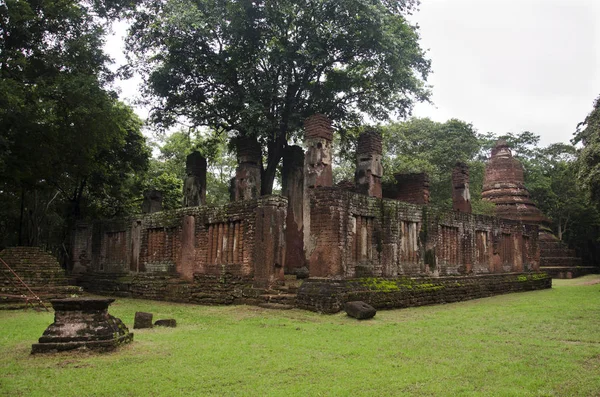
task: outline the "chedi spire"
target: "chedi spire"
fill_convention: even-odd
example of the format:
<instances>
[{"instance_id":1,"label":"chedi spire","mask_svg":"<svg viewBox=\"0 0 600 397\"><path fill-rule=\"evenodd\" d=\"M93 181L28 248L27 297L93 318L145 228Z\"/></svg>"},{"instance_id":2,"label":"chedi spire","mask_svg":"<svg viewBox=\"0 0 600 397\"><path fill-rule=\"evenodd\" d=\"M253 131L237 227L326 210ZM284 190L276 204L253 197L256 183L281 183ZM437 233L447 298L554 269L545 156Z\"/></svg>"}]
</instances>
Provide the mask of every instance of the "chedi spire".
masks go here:
<instances>
[{"instance_id":1,"label":"chedi spire","mask_svg":"<svg viewBox=\"0 0 600 397\"><path fill-rule=\"evenodd\" d=\"M539 224L547 220L545 217L530 198L530 194L524 183L524 172L522 164L512 156L512 153L505 140L499 140L491 152L491 156L486 165L482 194L482 199L489 201L494 203L496 215L501 218L516 220L528 223Z\"/></svg>"}]
</instances>

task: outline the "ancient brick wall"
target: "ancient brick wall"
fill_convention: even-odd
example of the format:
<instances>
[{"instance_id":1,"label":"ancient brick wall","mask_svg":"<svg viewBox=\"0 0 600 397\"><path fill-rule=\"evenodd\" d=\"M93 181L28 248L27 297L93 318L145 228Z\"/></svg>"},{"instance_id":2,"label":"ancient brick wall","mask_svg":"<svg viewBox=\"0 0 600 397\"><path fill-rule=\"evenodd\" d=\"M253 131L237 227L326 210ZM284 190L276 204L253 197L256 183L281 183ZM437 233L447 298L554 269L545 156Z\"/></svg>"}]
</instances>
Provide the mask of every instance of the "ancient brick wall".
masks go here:
<instances>
[{"instance_id":1,"label":"ancient brick wall","mask_svg":"<svg viewBox=\"0 0 600 397\"><path fill-rule=\"evenodd\" d=\"M79 269L79 273L110 274L122 275L130 272L168 275L188 281L195 281L196 274L209 275L218 277L229 275L265 285L271 284L282 278L285 250L285 239L284 235L287 200L281 197L267 196L259 199L236 202L220 207L200 206L148 214L133 218L107 221L98 221L91 224L78 224L73 233L73 250L74 268ZM88 285L94 281L88 280Z\"/></svg>"},{"instance_id":2,"label":"ancient brick wall","mask_svg":"<svg viewBox=\"0 0 600 397\"><path fill-rule=\"evenodd\" d=\"M307 279L300 288L296 302L299 308L325 313L335 313L343 310L344 302L355 301L364 301L378 309L402 308L454 302L474 299L507 293L528 291L551 288L552 279L546 273L516 274L507 274L474 276L426 278L362 278L342 280L320 279Z\"/></svg>"},{"instance_id":3,"label":"ancient brick wall","mask_svg":"<svg viewBox=\"0 0 600 397\"><path fill-rule=\"evenodd\" d=\"M80 284L88 291L103 295L138 298L155 300L212 305L217 304L257 304L261 302L260 295L265 293L265 289L254 285L254 280L250 277L238 276L228 273L220 275L211 275L195 273L192 280L185 280L175 275L164 273L121 273L93 272L83 275L80 279Z\"/></svg>"},{"instance_id":4,"label":"ancient brick wall","mask_svg":"<svg viewBox=\"0 0 600 397\"><path fill-rule=\"evenodd\" d=\"M427 174L423 173L401 174L394 174L396 184L392 186L386 186L382 193L384 197L414 204L428 204L430 199L429 182L429 178Z\"/></svg>"},{"instance_id":5,"label":"ancient brick wall","mask_svg":"<svg viewBox=\"0 0 600 397\"><path fill-rule=\"evenodd\" d=\"M539 270L539 253L537 235L537 226L525 225L515 221L457 212L441 212L433 208L406 203L394 200L379 199L335 188L319 188L310 191L311 216L310 243L306 251L311 277L330 277L347 278L367 276L384 277L427 275L435 276L477 274Z\"/></svg>"}]
</instances>

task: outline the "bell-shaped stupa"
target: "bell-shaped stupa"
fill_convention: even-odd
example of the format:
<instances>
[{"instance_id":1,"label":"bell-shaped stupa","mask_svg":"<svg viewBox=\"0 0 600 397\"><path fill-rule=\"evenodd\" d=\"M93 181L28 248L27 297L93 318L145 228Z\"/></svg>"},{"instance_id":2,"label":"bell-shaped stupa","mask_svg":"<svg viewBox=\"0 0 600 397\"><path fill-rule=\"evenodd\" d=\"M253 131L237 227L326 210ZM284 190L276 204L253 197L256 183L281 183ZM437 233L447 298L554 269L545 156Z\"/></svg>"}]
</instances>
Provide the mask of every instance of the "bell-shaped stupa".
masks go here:
<instances>
[{"instance_id":1,"label":"bell-shaped stupa","mask_svg":"<svg viewBox=\"0 0 600 397\"><path fill-rule=\"evenodd\" d=\"M547 222L546 218L531 199L530 194L524 183L524 172L522 164L512 156L512 153L505 140L499 140L491 152L491 157L488 161L486 167L482 192L482 199L495 203L495 212L498 217L503 218L521 221L525 223L540 224Z\"/></svg>"}]
</instances>

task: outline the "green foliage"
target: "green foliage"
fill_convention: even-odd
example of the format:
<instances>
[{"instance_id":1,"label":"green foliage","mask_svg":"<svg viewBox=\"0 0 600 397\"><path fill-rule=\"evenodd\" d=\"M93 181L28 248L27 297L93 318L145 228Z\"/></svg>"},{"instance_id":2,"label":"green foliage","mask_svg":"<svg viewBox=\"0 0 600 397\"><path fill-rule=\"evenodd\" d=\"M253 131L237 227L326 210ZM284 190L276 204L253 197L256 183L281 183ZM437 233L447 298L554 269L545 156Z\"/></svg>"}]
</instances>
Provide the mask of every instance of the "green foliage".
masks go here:
<instances>
[{"instance_id":1,"label":"green foliage","mask_svg":"<svg viewBox=\"0 0 600 397\"><path fill-rule=\"evenodd\" d=\"M206 198L208 204L224 204L229 202L229 182L235 170L236 164L236 158L228 151L226 136L201 130L192 130L188 131L177 131L162 139L158 144L159 154L157 159L152 161L150 171L145 183L146 188L153 188L163 192L163 203L166 210L180 207L182 202L182 182L185 177L185 164L187 155L197 150L206 158L208 163L207 176L207 193Z\"/></svg>"},{"instance_id":2,"label":"green foliage","mask_svg":"<svg viewBox=\"0 0 600 397\"><path fill-rule=\"evenodd\" d=\"M0 211L8 232L0 237L0 244L49 244L63 246L67 230L75 219L85 215L110 216L130 212L134 206L136 185L134 175L147 166L149 151L140 130L141 122L130 108L116 100L116 94L105 88L112 78L107 66L109 59L103 52L104 21L100 16L114 8L109 2L47 1L21 1L9 0L0 4L0 199ZM95 5L103 7L104 11L97 9Z\"/></svg>"},{"instance_id":3,"label":"green foliage","mask_svg":"<svg viewBox=\"0 0 600 397\"><path fill-rule=\"evenodd\" d=\"M405 173L426 172L430 178L431 200L433 204L442 208L452 208L451 198L452 192L451 177L453 168L458 161L465 162L471 167L471 179L470 183L472 202L478 202L480 196L484 169L484 165L476 160L481 148L478 134L472 125L456 119L451 119L444 123L435 122L429 119L412 118L408 121L399 123L393 123L382 128L384 140L384 155L385 180L390 183L394 183L393 174L398 173Z\"/></svg>"},{"instance_id":4,"label":"green foliage","mask_svg":"<svg viewBox=\"0 0 600 397\"><path fill-rule=\"evenodd\" d=\"M575 144L582 144L583 148L581 150L578 162L579 167L578 180L581 186L588 191L596 206L600 208L600 96L594 102L593 110L588 115L583 122L578 125L573 142Z\"/></svg>"},{"instance_id":5,"label":"green foliage","mask_svg":"<svg viewBox=\"0 0 600 397\"><path fill-rule=\"evenodd\" d=\"M600 394L600 378L595 370L600 356L600 320L597 315L600 284L586 285L600 280L599 276L588 276L581 280L554 280L552 289L505 295L457 303L393 310L380 310L372 320L358 321L343 314L324 315L298 310L279 311L247 306L212 307L118 298L109 308L109 313L121 319L131 329L136 311L152 312L158 318L176 318L178 327L135 330L134 341L109 354L67 353L30 356L30 347L53 320L53 313L0 311L1 336L0 341L0 394L10 396L195 396L199 395L288 396L366 394L380 396L412 395L421 396L510 396L594 396Z\"/></svg>"},{"instance_id":6,"label":"green foliage","mask_svg":"<svg viewBox=\"0 0 600 397\"><path fill-rule=\"evenodd\" d=\"M130 66L144 72L147 85L146 96L155 105L151 120L160 127L169 127L182 117L197 126L207 126L213 130L258 138L265 151L266 160L263 175L262 194L271 193L277 169L288 141L301 133L303 120L314 113L324 113L337 122L355 124L366 114L375 119L387 119L392 112L402 117L409 114L414 102L427 100L429 93L424 83L430 71L430 64L420 46L417 27L408 23L405 17L416 6L415 1L398 2L353 0L247 1L168 0L164 2L140 2L128 40L128 49L133 60Z\"/></svg>"}]
</instances>

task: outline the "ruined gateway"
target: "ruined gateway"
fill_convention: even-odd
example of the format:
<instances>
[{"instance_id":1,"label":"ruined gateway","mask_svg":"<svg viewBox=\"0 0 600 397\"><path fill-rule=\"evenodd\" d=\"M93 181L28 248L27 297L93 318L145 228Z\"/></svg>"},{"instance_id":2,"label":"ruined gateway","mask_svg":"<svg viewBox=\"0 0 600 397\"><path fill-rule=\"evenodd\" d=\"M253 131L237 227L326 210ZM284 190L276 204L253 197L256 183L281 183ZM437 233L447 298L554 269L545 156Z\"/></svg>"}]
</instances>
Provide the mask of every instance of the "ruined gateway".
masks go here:
<instances>
[{"instance_id":1,"label":"ruined gateway","mask_svg":"<svg viewBox=\"0 0 600 397\"><path fill-rule=\"evenodd\" d=\"M305 121L305 152L298 146L288 147L283 166L282 196L260 196L260 147L242 140L238 141L238 168L232 182L232 202L223 206L205 206L206 160L196 153L189 156L184 191L186 207L172 211L156 211L125 219L102 220L78 224L73 232L73 271L86 290L101 294L203 304L262 303L286 304L310 310L332 313L341 310L345 301L362 300L377 308L404 307L464 300L504 293L551 287L551 278L539 272L540 258L538 223L470 214L468 168L459 163L452 177L454 212L441 212L429 206L428 180L425 174L395 175L397 183L393 189L382 189L382 137L373 131L359 137L355 183L334 187L332 180L332 124L324 115L314 115ZM160 204L146 203L145 208L159 209ZM298 289L295 276L306 278Z\"/></svg>"}]
</instances>

